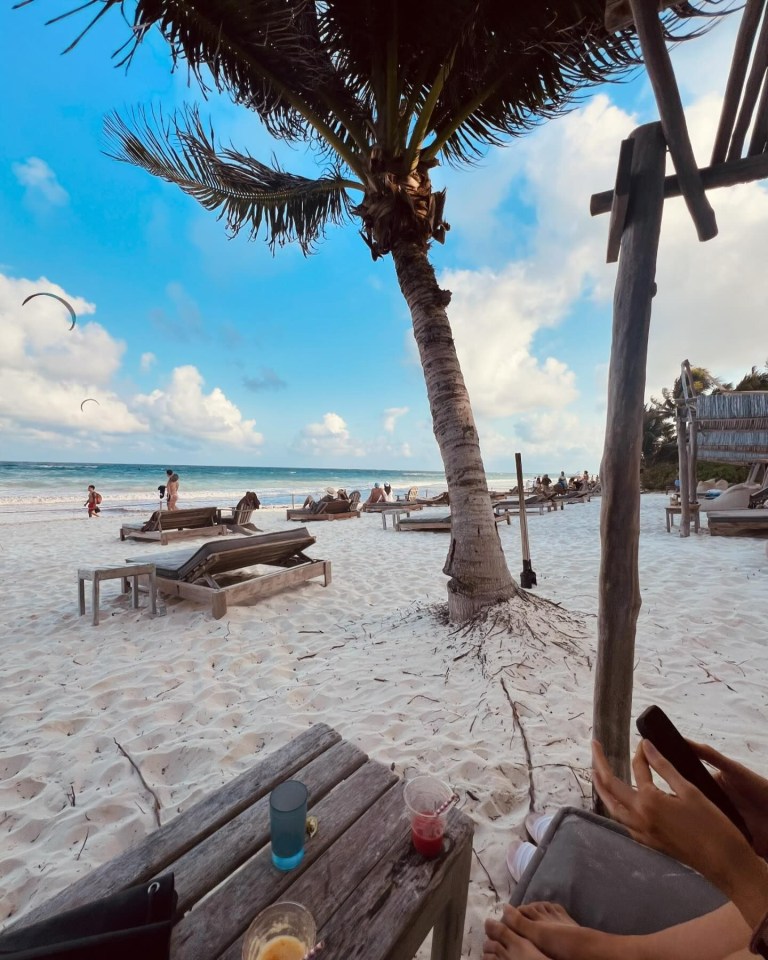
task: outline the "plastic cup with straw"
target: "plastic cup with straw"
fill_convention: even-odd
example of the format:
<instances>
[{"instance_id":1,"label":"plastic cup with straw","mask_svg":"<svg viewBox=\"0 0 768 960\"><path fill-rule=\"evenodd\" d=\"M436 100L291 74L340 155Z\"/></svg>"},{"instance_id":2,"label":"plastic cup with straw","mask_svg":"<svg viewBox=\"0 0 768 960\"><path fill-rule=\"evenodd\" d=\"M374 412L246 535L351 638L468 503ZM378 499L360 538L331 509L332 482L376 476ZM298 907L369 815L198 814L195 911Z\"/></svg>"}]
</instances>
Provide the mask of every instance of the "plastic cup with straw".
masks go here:
<instances>
[{"instance_id":1,"label":"plastic cup with straw","mask_svg":"<svg viewBox=\"0 0 768 960\"><path fill-rule=\"evenodd\" d=\"M407 783L404 790L404 800L410 816L413 846L422 856L432 859L442 854L446 821L449 810L460 798L447 783L433 776L423 775L415 778Z\"/></svg>"}]
</instances>

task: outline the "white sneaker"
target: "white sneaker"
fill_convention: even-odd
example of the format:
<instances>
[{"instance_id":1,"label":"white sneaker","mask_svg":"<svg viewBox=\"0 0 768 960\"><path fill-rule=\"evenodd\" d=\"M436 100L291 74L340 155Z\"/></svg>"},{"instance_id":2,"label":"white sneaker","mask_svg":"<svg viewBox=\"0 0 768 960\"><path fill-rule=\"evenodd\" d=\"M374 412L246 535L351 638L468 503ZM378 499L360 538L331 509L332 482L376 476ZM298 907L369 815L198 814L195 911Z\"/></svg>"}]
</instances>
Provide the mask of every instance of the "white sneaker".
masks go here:
<instances>
[{"instance_id":1,"label":"white sneaker","mask_svg":"<svg viewBox=\"0 0 768 960\"><path fill-rule=\"evenodd\" d=\"M508 870L514 880L518 882L537 850L536 846L529 842L517 839L511 842L508 848L506 856L506 862Z\"/></svg>"},{"instance_id":2,"label":"white sneaker","mask_svg":"<svg viewBox=\"0 0 768 960\"><path fill-rule=\"evenodd\" d=\"M536 845L541 843L556 814L532 813L526 817L525 822L526 831Z\"/></svg>"}]
</instances>

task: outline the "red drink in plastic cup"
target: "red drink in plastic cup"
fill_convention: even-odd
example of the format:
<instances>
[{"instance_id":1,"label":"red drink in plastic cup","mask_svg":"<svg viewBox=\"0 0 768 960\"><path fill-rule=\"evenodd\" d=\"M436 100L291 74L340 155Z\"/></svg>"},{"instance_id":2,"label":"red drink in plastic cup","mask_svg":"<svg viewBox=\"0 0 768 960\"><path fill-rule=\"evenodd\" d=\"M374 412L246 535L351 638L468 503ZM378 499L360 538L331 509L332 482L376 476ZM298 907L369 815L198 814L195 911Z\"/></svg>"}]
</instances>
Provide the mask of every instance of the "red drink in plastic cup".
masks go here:
<instances>
[{"instance_id":1,"label":"red drink in plastic cup","mask_svg":"<svg viewBox=\"0 0 768 960\"><path fill-rule=\"evenodd\" d=\"M444 823L441 817L419 816L412 818L412 840L415 849L426 858L434 858L440 855L443 849Z\"/></svg>"},{"instance_id":2,"label":"red drink in plastic cup","mask_svg":"<svg viewBox=\"0 0 768 960\"><path fill-rule=\"evenodd\" d=\"M404 800L410 816L413 844L416 851L426 858L435 858L442 853L447 814L446 803L453 795L453 790L446 783L432 776L419 776L407 782L404 791Z\"/></svg>"}]
</instances>

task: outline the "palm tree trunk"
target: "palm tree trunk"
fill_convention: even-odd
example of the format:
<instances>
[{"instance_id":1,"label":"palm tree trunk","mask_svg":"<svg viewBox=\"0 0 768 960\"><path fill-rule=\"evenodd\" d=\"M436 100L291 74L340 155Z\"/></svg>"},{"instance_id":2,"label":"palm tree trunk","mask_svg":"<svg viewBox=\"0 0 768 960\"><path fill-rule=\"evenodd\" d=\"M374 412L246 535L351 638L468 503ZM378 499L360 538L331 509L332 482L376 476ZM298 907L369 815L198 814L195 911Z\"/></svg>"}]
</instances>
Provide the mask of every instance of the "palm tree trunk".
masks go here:
<instances>
[{"instance_id":1,"label":"palm tree trunk","mask_svg":"<svg viewBox=\"0 0 768 960\"><path fill-rule=\"evenodd\" d=\"M400 287L409 307L424 373L435 435L444 464L450 498L452 522L450 550L443 570L450 578L448 585L449 618L453 622L464 623L484 607L516 595L519 589L509 573L494 518L476 428L468 394L460 367L446 311L451 293L440 289L426 252L420 244L403 240L393 244L392 253Z\"/></svg>"}]
</instances>

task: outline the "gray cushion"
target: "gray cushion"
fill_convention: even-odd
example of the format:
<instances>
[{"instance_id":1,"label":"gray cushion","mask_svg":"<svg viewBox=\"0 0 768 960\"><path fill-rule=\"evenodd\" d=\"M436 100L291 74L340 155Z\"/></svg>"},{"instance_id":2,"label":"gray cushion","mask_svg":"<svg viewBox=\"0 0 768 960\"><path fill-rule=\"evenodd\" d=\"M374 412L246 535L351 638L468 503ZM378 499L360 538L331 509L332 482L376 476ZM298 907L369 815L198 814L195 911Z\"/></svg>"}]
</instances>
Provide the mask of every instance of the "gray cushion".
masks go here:
<instances>
[{"instance_id":1,"label":"gray cushion","mask_svg":"<svg viewBox=\"0 0 768 960\"><path fill-rule=\"evenodd\" d=\"M648 934L689 920L718 908L726 902L726 897L699 874L670 857L637 843L616 823L589 812L569 807L559 811L514 892L510 903L517 905L538 901L552 901L562 905L579 924L606 932L618 934Z\"/></svg>"}]
</instances>

